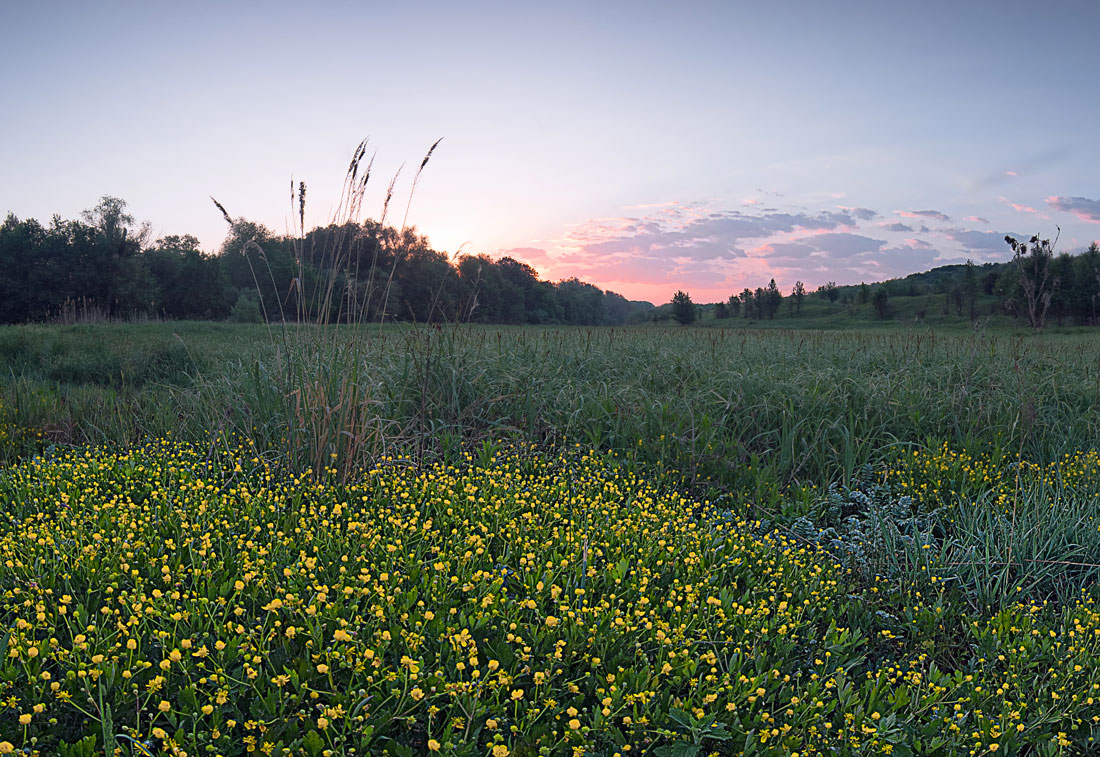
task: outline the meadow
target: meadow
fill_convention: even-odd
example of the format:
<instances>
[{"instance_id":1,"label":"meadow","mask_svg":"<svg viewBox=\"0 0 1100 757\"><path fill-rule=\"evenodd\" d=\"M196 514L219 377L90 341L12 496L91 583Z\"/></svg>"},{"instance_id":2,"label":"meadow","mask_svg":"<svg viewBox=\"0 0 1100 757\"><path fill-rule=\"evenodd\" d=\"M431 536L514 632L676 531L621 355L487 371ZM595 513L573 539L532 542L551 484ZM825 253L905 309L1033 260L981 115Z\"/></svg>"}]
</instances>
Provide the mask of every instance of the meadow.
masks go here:
<instances>
[{"instance_id":1,"label":"meadow","mask_svg":"<svg viewBox=\"0 0 1100 757\"><path fill-rule=\"evenodd\" d=\"M897 325L864 331L733 330L709 328L333 327L149 322L6 327L0 331L0 655L0 752L85 757L103 754L585 754L1082 754L1100 733L1100 519L1100 349L1092 333L1039 334Z\"/></svg>"}]
</instances>

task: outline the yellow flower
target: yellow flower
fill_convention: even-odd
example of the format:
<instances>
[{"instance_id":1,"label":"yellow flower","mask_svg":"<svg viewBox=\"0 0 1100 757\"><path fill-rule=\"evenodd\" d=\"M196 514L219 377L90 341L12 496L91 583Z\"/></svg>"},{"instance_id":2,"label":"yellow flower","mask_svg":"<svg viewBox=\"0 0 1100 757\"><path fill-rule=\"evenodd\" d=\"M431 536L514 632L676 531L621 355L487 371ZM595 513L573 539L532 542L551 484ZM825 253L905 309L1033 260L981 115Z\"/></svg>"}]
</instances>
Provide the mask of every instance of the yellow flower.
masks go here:
<instances>
[{"instance_id":1,"label":"yellow flower","mask_svg":"<svg viewBox=\"0 0 1100 757\"><path fill-rule=\"evenodd\" d=\"M165 700L161 700L158 706L158 710L162 712L170 712L171 706L169 702Z\"/></svg>"},{"instance_id":2,"label":"yellow flower","mask_svg":"<svg viewBox=\"0 0 1100 757\"><path fill-rule=\"evenodd\" d=\"M19 716L18 720L21 725L29 725L32 719L32 715L28 713L24 713Z\"/></svg>"},{"instance_id":3,"label":"yellow flower","mask_svg":"<svg viewBox=\"0 0 1100 757\"><path fill-rule=\"evenodd\" d=\"M14 747L12 743L7 741L2 741L4 742L0 742L0 754L9 754L14 751Z\"/></svg>"},{"instance_id":4,"label":"yellow flower","mask_svg":"<svg viewBox=\"0 0 1100 757\"><path fill-rule=\"evenodd\" d=\"M492 757L507 757L510 753L508 747L499 743L498 745L494 746L492 750Z\"/></svg>"},{"instance_id":5,"label":"yellow flower","mask_svg":"<svg viewBox=\"0 0 1100 757\"><path fill-rule=\"evenodd\" d=\"M325 664L321 663L316 666L317 672L323 675L329 671L329 666Z\"/></svg>"},{"instance_id":6,"label":"yellow flower","mask_svg":"<svg viewBox=\"0 0 1100 757\"><path fill-rule=\"evenodd\" d=\"M334 640L340 642L346 642L351 641L352 636L342 629L337 629L334 634Z\"/></svg>"},{"instance_id":7,"label":"yellow flower","mask_svg":"<svg viewBox=\"0 0 1100 757\"><path fill-rule=\"evenodd\" d=\"M572 730L579 730L581 726L580 720L574 718L568 721L568 727Z\"/></svg>"},{"instance_id":8,"label":"yellow flower","mask_svg":"<svg viewBox=\"0 0 1100 757\"><path fill-rule=\"evenodd\" d=\"M521 689L516 689L511 692L511 699L518 701L524 697L524 691Z\"/></svg>"},{"instance_id":9,"label":"yellow flower","mask_svg":"<svg viewBox=\"0 0 1100 757\"><path fill-rule=\"evenodd\" d=\"M320 729L325 730L331 722L327 718L322 716L317 719L317 725Z\"/></svg>"},{"instance_id":10,"label":"yellow flower","mask_svg":"<svg viewBox=\"0 0 1100 757\"><path fill-rule=\"evenodd\" d=\"M430 739L427 745L430 751L437 752L441 750L441 745L438 741L434 739Z\"/></svg>"},{"instance_id":11,"label":"yellow flower","mask_svg":"<svg viewBox=\"0 0 1100 757\"><path fill-rule=\"evenodd\" d=\"M548 616L545 620L546 625L551 626L549 627L554 627L559 624L559 620L553 616Z\"/></svg>"}]
</instances>

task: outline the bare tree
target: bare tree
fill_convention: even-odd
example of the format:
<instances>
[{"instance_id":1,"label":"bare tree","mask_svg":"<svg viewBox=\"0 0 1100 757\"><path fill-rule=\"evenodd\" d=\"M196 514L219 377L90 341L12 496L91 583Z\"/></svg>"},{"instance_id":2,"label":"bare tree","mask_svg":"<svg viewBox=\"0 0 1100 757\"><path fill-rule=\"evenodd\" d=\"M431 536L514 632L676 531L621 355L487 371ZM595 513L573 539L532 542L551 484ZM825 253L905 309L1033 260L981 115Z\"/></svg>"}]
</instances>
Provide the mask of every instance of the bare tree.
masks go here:
<instances>
[{"instance_id":1,"label":"bare tree","mask_svg":"<svg viewBox=\"0 0 1100 757\"><path fill-rule=\"evenodd\" d=\"M1059 284L1059 278L1052 273L1053 250L1058 240L1057 235L1053 245L1049 240L1040 240L1037 236L1033 236L1028 243L1020 242L1010 236L1006 236L1005 240L1013 250L1019 274L1021 287L1027 306L1030 325L1035 329L1042 329L1045 325L1047 313L1050 307L1052 297ZM1057 227L1059 237L1061 227Z\"/></svg>"}]
</instances>

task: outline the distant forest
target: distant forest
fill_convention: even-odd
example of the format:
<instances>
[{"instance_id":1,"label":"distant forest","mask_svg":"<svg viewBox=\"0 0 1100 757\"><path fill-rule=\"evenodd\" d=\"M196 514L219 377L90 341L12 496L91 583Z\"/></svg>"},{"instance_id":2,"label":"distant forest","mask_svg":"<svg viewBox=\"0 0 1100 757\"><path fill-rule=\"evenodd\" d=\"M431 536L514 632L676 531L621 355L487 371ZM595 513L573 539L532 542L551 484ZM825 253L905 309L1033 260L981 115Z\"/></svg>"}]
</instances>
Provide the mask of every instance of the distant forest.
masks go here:
<instances>
[{"instance_id":1,"label":"distant forest","mask_svg":"<svg viewBox=\"0 0 1100 757\"><path fill-rule=\"evenodd\" d=\"M54 217L49 225L8 215L0 230L0 323L52 321L79 314L122 319L138 317L247 321L278 320L461 322L524 324L618 325L649 320L654 306L646 302L635 302L574 278L554 283L540 280L534 268L508 257L495 260L483 255L461 255L453 262L412 229L400 230L371 221L315 229L301 238L276 235L261 225L245 220L233 220L230 232L217 255L201 251L196 237L173 235L151 240L148 225L137 226L121 198L105 197L77 221Z\"/></svg>"},{"instance_id":2,"label":"distant forest","mask_svg":"<svg viewBox=\"0 0 1100 757\"><path fill-rule=\"evenodd\" d=\"M1037 329L1050 325L1100 326L1100 246L1095 242L1077 256L1069 253L1055 254L1051 242L1036 237L1023 241L1005 237L1006 248L1014 257L1004 263L953 264L874 284L842 285L830 281L810 293L802 282L796 282L789 294L783 295L773 278L766 287L747 288L724 301L695 307L687 293L679 292L670 303L655 309L652 320L691 323L704 314L717 321L768 321L787 318L799 318L799 324L836 315L837 309L803 308L813 299L842 307L847 316L869 311L882 321L900 317L922 320L933 311L974 320L991 316L1005 316L1018 319ZM904 302L903 310L895 306Z\"/></svg>"},{"instance_id":3,"label":"distant forest","mask_svg":"<svg viewBox=\"0 0 1100 757\"><path fill-rule=\"evenodd\" d=\"M300 237L277 235L255 222L230 218L230 232L216 255L202 252L196 237L172 235L152 240L148 225L136 225L123 200L107 196L75 221L54 217L48 226L9 214L0 229L0 323L38 322L84 318L156 318L256 322L264 320L458 322L513 324L617 325L674 320L687 325L702 315L734 325L733 319L768 321L794 317L806 321L835 316L835 309L803 308L809 297L844 307L848 316L868 311L884 321L897 317L920 319L933 310L973 319L1006 314L1039 329L1048 324L1100 325L1100 249L1095 242L1081 254L1055 253L1050 243L1035 237L1025 243L1005 237L1014 258L1004 263L950 265L875 284L839 285L832 281L811 292L799 281L785 296L774 282L732 295L725 301L699 307L683 291L659 309L573 278L554 283L541 280L533 267L509 257L494 260L486 255L460 255L452 260L411 229L400 230L371 221L319 227Z\"/></svg>"}]
</instances>

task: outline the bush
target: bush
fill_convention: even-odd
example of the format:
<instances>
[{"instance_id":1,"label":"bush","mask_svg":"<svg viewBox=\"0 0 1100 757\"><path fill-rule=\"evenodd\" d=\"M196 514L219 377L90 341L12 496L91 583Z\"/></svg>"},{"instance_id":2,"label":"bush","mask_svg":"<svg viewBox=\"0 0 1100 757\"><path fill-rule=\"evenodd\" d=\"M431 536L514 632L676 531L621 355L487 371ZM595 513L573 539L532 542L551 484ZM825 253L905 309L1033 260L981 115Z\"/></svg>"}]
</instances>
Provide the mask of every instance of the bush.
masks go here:
<instances>
[{"instance_id":1,"label":"bush","mask_svg":"<svg viewBox=\"0 0 1100 757\"><path fill-rule=\"evenodd\" d=\"M263 321L262 314L258 303L246 292L242 292L230 311L230 321L238 323L259 323Z\"/></svg>"}]
</instances>

